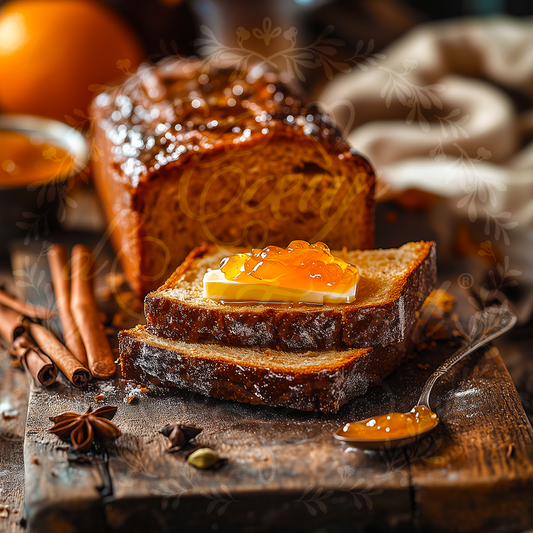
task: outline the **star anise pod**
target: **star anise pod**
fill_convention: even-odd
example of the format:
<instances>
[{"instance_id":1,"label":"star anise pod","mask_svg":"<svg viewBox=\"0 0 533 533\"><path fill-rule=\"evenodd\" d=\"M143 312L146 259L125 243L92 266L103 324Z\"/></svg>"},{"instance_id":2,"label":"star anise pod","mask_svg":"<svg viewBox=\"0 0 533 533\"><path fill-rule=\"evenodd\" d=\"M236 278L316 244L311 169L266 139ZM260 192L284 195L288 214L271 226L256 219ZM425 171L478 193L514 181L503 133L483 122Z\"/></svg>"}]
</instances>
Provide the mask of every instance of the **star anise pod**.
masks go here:
<instances>
[{"instance_id":1,"label":"star anise pod","mask_svg":"<svg viewBox=\"0 0 533 533\"><path fill-rule=\"evenodd\" d=\"M49 419L56 424L48 431L58 436L63 441L70 441L74 450L82 453L88 451L91 447L94 440L100 441L102 439L115 438L121 435L120 429L110 421L114 416L118 407L108 406L100 407L93 412L90 405L86 412L82 414L74 412L66 412Z\"/></svg>"},{"instance_id":2,"label":"star anise pod","mask_svg":"<svg viewBox=\"0 0 533 533\"><path fill-rule=\"evenodd\" d=\"M195 425L172 423L163 427L158 431L169 439L171 444L167 451L169 452L178 451L201 432L204 429Z\"/></svg>"}]
</instances>

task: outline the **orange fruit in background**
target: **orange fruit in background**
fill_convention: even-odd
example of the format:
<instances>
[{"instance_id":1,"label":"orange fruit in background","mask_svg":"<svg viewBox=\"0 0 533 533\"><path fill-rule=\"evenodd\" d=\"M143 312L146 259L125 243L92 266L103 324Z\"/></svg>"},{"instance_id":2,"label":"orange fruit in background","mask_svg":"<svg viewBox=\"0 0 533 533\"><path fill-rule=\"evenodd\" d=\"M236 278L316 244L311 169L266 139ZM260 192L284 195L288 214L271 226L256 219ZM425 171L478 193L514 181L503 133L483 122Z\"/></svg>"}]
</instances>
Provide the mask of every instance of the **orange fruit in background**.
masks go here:
<instances>
[{"instance_id":1,"label":"orange fruit in background","mask_svg":"<svg viewBox=\"0 0 533 533\"><path fill-rule=\"evenodd\" d=\"M89 86L111 84L127 72L133 72L145 56L141 43L134 33L120 16L97 0L10 0L0 8L0 111L36 114L63 120L77 109L86 112L89 104L95 93L89 90Z\"/></svg>"}]
</instances>

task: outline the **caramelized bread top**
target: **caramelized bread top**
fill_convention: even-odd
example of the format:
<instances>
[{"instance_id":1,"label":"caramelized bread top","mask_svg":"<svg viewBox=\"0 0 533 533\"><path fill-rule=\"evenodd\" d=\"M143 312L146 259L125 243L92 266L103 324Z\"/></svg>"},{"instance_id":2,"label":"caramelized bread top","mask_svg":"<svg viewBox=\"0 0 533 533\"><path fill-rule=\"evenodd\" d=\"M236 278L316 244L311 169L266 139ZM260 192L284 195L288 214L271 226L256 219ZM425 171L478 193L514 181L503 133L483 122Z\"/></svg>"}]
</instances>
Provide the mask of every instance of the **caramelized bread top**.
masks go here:
<instances>
[{"instance_id":1,"label":"caramelized bread top","mask_svg":"<svg viewBox=\"0 0 533 533\"><path fill-rule=\"evenodd\" d=\"M405 244L398 249L374 250L334 251L334 255L358 267L361 277L358 287L356 300L352 304L286 306L263 304L227 304L204 298L202 280L206 270L218 268L223 257L246 250L240 249L221 250L214 246L203 245L193 251L162 287L148 295L145 300L145 314L150 331L163 337L191 342L214 342L234 345L272 347L280 349L325 349L347 347L365 347L390 344L403 341L406 331L415 321L416 313L433 288L436 280L436 244L422 241Z\"/></svg>"},{"instance_id":2,"label":"caramelized bread top","mask_svg":"<svg viewBox=\"0 0 533 533\"><path fill-rule=\"evenodd\" d=\"M112 159L114 165L130 186L136 187L167 165L182 166L194 156L200 156L206 152L225 158L237 148L249 148L269 142L273 135L305 138L317 143L317 149L325 150L330 156L348 160L352 159L372 170L362 157L350 149L328 117L317 109L316 105L305 105L297 94L297 89L282 83L278 75L267 72L258 77L250 71L218 70L199 61L180 59L166 61L154 67L143 66L120 87L98 95L93 102L93 113L109 140L113 144Z\"/></svg>"}]
</instances>

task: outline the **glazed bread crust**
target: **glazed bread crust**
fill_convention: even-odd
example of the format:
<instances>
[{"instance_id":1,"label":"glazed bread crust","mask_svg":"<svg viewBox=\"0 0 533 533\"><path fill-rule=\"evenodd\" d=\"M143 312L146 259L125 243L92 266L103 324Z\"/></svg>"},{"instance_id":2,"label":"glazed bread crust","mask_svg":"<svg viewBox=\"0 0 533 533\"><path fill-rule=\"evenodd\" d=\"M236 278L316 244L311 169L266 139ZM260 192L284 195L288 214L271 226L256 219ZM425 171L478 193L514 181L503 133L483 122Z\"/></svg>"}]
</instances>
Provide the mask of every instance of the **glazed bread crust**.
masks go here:
<instances>
[{"instance_id":1,"label":"glazed bread crust","mask_svg":"<svg viewBox=\"0 0 533 533\"><path fill-rule=\"evenodd\" d=\"M418 311L436 284L436 243L423 241L406 244L399 249L385 250L334 251L334 255L358 267L361 275L356 300L350 304L312 306L308 305L294 306L227 304L203 298L202 279L206 270L219 268L221 258L246 250L240 249L222 249L206 244L193 250L182 264L159 289L147 295L145 299L145 314L148 332L163 338L192 343L215 343L233 346L272 348L280 350L326 350L383 346L401 343L416 320Z\"/></svg>"},{"instance_id":2,"label":"glazed bread crust","mask_svg":"<svg viewBox=\"0 0 533 533\"><path fill-rule=\"evenodd\" d=\"M293 239L324 240L333 248L372 248L374 244L374 175L368 162L345 143L329 119L314 106L307 105L274 75L268 73L259 79L250 79L250 73L235 77L232 71L202 72L193 60L141 69L120 88L96 96L92 110L95 126L94 143L100 158L95 163L95 183L110 225L110 236L129 281L136 293L141 296L158 287L198 243L205 241L222 246L260 247L270 244L285 246Z\"/></svg>"},{"instance_id":3,"label":"glazed bread crust","mask_svg":"<svg viewBox=\"0 0 533 533\"><path fill-rule=\"evenodd\" d=\"M364 394L370 386L377 385L401 363L407 352L404 344L382 347L315 352L286 352L256 348L242 348L214 345L192 344L160 338L150 333L145 326L137 326L130 330L121 331L119 335L119 350L123 378L140 383L169 387L176 387L218 398L246 403L285 407L308 411L336 412L344 404L355 397Z\"/></svg>"}]
</instances>

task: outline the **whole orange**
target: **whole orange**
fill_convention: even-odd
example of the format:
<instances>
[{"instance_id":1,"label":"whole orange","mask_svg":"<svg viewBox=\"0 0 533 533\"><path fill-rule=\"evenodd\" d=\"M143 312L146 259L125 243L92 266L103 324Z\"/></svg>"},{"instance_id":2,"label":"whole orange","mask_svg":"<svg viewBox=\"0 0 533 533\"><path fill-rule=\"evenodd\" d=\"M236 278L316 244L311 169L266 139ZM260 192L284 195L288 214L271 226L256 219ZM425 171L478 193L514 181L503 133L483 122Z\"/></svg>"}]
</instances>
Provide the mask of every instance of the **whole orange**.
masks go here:
<instances>
[{"instance_id":1,"label":"whole orange","mask_svg":"<svg viewBox=\"0 0 533 533\"><path fill-rule=\"evenodd\" d=\"M137 67L144 57L143 48L135 34L120 17L109 8L96 0L10 0L0 8L0 110L6 112L21 112L47 116L61 120L67 115L72 115L75 109L87 110L90 101L95 94L93 85L111 84L118 78Z\"/></svg>"}]
</instances>

